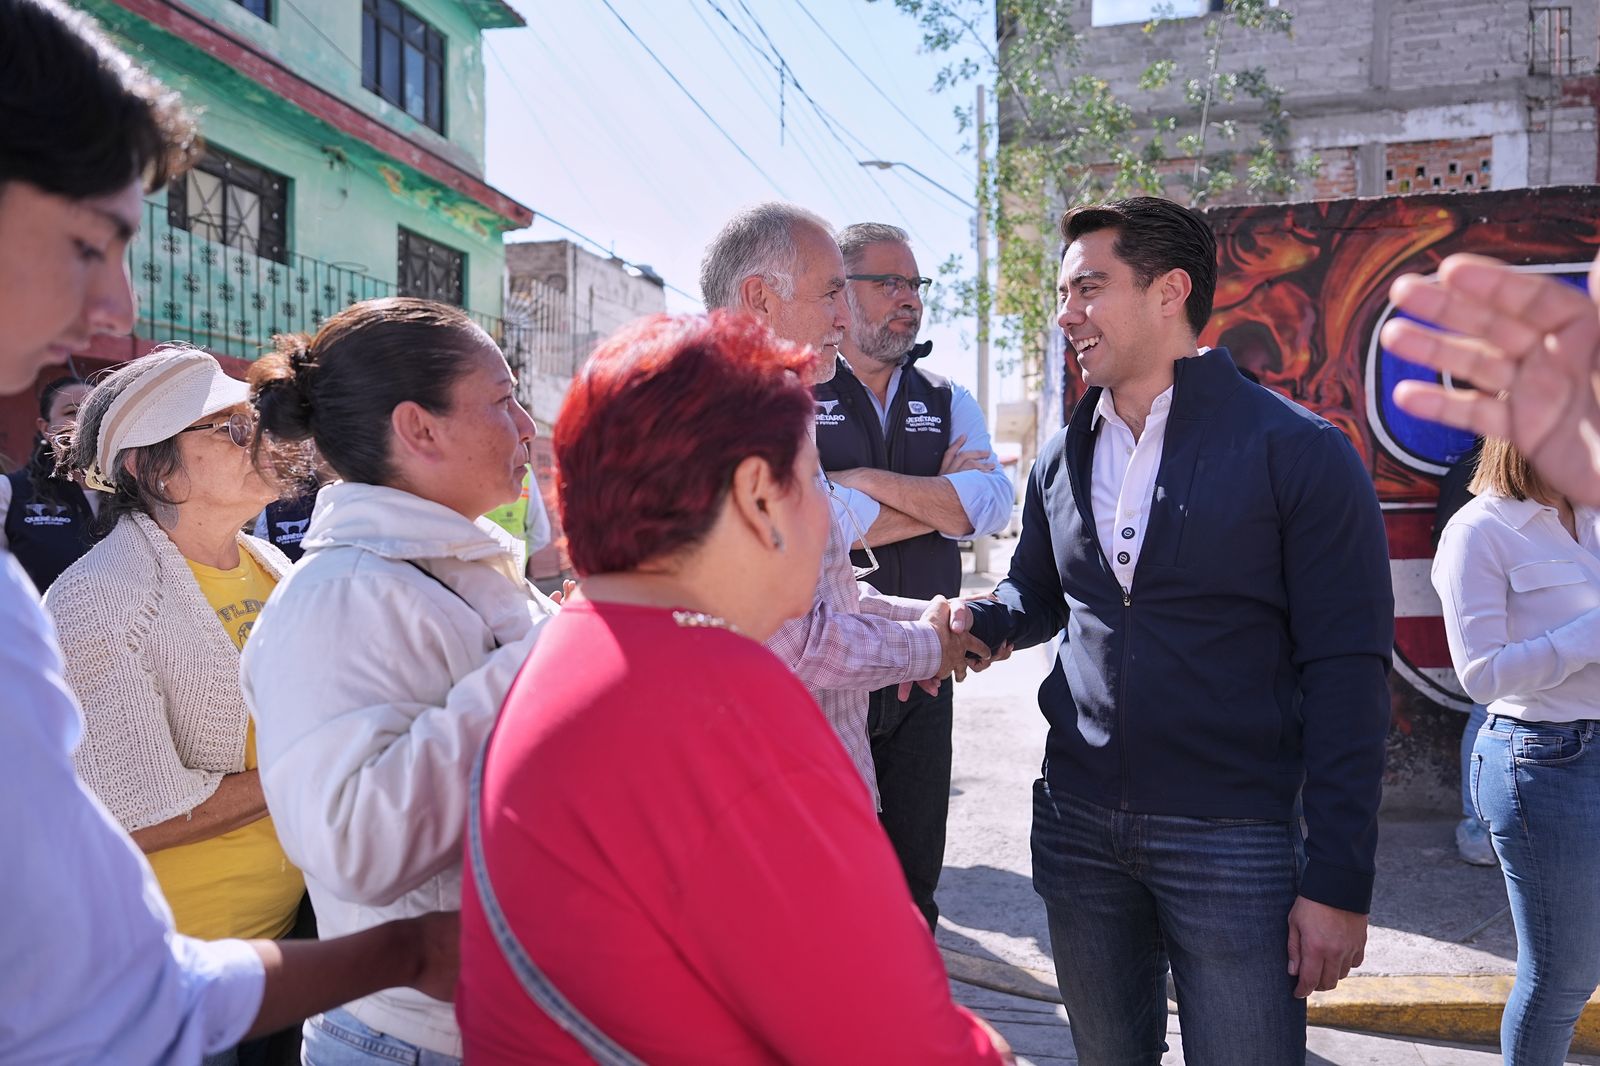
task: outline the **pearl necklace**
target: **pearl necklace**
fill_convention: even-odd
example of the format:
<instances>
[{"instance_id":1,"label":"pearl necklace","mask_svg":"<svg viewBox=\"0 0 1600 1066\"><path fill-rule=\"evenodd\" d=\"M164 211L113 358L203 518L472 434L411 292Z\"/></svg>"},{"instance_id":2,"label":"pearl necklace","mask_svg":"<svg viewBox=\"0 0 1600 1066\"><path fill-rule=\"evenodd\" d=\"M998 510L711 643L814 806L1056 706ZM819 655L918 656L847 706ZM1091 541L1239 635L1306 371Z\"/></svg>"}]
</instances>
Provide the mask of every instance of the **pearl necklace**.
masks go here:
<instances>
[{"instance_id":1,"label":"pearl necklace","mask_svg":"<svg viewBox=\"0 0 1600 1066\"><path fill-rule=\"evenodd\" d=\"M672 615L673 619L678 626L686 628L711 628L722 629L736 633L740 632L737 627L721 617L704 613L685 610L675 610Z\"/></svg>"}]
</instances>

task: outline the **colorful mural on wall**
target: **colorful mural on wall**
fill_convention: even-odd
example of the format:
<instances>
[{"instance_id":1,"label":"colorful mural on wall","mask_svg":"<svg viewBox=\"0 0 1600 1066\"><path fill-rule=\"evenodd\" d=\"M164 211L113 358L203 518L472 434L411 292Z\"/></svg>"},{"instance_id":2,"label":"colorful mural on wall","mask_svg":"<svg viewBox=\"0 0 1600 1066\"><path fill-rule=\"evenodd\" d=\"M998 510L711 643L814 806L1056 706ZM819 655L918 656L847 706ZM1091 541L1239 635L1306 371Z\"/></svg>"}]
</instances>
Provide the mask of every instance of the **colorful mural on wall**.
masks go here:
<instances>
[{"instance_id":1,"label":"colorful mural on wall","mask_svg":"<svg viewBox=\"0 0 1600 1066\"><path fill-rule=\"evenodd\" d=\"M1395 723L1390 752L1390 791L1437 794L1448 802L1455 775L1455 747L1466 702L1450 668L1438 601L1428 578L1438 477L1473 443L1469 436L1409 417L1392 405L1391 390L1399 379L1439 377L1382 349L1377 330L1393 314L1388 287L1403 272L1431 272L1445 256L1458 252L1490 254L1535 271L1558 273L1578 285L1600 247L1600 188L1585 186L1220 208L1205 212L1218 235L1220 268L1214 313L1201 343L1228 347L1238 365L1252 369L1266 384L1342 427L1365 459L1384 508L1396 597ZM1069 406L1081 386L1071 366L1066 376Z\"/></svg>"}]
</instances>

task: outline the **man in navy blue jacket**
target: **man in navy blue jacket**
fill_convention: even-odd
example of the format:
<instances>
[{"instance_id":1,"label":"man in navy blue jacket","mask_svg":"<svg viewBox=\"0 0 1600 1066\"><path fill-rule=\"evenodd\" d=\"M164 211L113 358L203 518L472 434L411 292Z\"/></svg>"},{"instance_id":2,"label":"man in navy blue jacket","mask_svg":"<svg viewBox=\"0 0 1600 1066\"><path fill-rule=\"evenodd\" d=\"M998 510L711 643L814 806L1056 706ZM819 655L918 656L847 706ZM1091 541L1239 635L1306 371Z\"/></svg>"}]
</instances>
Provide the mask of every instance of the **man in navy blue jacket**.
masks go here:
<instances>
[{"instance_id":1,"label":"man in navy blue jacket","mask_svg":"<svg viewBox=\"0 0 1600 1066\"><path fill-rule=\"evenodd\" d=\"M1333 986L1362 960L1370 900L1389 702L1386 678L1393 639L1393 605L1385 534L1371 478L1350 442L1329 422L1240 376L1226 350L1196 350L1215 291L1216 240L1204 220L1170 201L1141 197L1070 210L1064 217L1058 317L1089 387L1066 427L1042 450L1029 482L1021 536L1008 575L992 599L973 602L974 633L991 647L1035 645L1065 630L1059 656L1038 697L1050 725L1041 779L1034 785L1034 886L1045 901L1058 976L1080 1060L1088 1066L1158 1063L1164 1050L1166 968L1176 981L1185 1059L1194 1066L1284 1066L1305 1061L1305 996Z\"/></svg>"}]
</instances>

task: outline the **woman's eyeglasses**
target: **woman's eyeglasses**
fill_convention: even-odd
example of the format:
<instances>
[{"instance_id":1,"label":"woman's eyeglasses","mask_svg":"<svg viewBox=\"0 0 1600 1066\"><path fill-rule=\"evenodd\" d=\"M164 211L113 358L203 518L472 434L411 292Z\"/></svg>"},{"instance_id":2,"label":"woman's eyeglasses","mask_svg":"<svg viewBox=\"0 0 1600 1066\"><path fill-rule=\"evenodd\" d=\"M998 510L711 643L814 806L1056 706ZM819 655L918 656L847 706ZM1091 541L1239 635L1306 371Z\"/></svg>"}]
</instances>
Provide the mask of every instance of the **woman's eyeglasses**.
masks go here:
<instances>
[{"instance_id":1,"label":"woman's eyeglasses","mask_svg":"<svg viewBox=\"0 0 1600 1066\"><path fill-rule=\"evenodd\" d=\"M856 580L863 580L878 570L880 565L867 541L865 534L852 511L838 495L835 484L824 473L824 479L831 501L837 504L836 510L841 511L845 515L852 533L851 543L861 543L861 550L865 552L869 565L862 567L853 567Z\"/></svg>"},{"instance_id":2,"label":"woman's eyeglasses","mask_svg":"<svg viewBox=\"0 0 1600 1066\"><path fill-rule=\"evenodd\" d=\"M234 445L241 448L249 445L255 426L253 416L243 412L235 412L224 421L213 422L191 426L179 431L181 433L216 430L226 428L229 438Z\"/></svg>"}]
</instances>

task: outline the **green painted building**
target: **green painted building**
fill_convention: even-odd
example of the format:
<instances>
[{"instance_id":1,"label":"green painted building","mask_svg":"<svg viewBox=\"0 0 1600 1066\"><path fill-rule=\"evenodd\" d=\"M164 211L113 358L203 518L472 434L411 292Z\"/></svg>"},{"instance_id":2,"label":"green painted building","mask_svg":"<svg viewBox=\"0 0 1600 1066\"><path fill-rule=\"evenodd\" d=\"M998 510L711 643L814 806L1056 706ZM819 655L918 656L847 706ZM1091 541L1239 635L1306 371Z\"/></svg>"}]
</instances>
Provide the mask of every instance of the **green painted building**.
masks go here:
<instances>
[{"instance_id":1,"label":"green painted building","mask_svg":"<svg viewBox=\"0 0 1600 1066\"><path fill-rule=\"evenodd\" d=\"M465 307L513 350L501 321L505 258L502 233L529 225L533 212L483 182L485 123L484 31L524 24L502 0L75 0L198 112L208 151L198 169L148 198L144 226L129 254L140 314L134 342L110 343L93 355L120 360L165 340L191 341L220 354L249 360L264 352L275 332L314 330L323 319L357 299L400 293L444 300Z\"/></svg>"}]
</instances>

